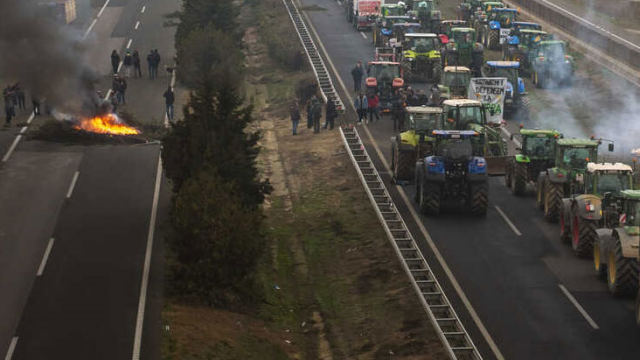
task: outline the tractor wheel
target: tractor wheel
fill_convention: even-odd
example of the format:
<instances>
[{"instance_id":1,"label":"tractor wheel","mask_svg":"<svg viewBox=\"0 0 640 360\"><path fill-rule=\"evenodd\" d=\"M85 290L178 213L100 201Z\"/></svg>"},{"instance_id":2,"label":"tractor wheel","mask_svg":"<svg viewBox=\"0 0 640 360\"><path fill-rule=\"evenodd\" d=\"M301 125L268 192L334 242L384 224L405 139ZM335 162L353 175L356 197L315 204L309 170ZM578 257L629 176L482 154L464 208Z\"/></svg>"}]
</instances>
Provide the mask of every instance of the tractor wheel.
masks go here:
<instances>
[{"instance_id":1,"label":"tractor wheel","mask_svg":"<svg viewBox=\"0 0 640 360\"><path fill-rule=\"evenodd\" d=\"M413 76L412 71L412 67L410 63L406 62L403 65L403 77L405 80L406 81L411 81Z\"/></svg>"},{"instance_id":2,"label":"tractor wheel","mask_svg":"<svg viewBox=\"0 0 640 360\"><path fill-rule=\"evenodd\" d=\"M473 214L482 216L486 215L487 210L488 206L488 198L489 188L487 182L481 182L483 183L474 184L470 185L470 200L469 202L470 210Z\"/></svg>"},{"instance_id":3,"label":"tractor wheel","mask_svg":"<svg viewBox=\"0 0 640 360\"><path fill-rule=\"evenodd\" d=\"M510 189L512 189L512 178L515 165L515 159L512 158L507 164L506 168L505 177L505 185Z\"/></svg>"},{"instance_id":4,"label":"tractor wheel","mask_svg":"<svg viewBox=\"0 0 640 360\"><path fill-rule=\"evenodd\" d=\"M593 252L593 245L597 238L597 232L596 234L597 225L595 222L582 219L577 215L575 209L572 218L572 246L574 254L578 257L585 258L592 256Z\"/></svg>"},{"instance_id":5,"label":"tractor wheel","mask_svg":"<svg viewBox=\"0 0 640 360\"><path fill-rule=\"evenodd\" d=\"M544 215L545 219L549 222L554 222L558 221L559 211L560 213L561 208L563 192L562 184L553 183L546 177L544 187L545 191L544 202Z\"/></svg>"},{"instance_id":6,"label":"tractor wheel","mask_svg":"<svg viewBox=\"0 0 640 360\"><path fill-rule=\"evenodd\" d=\"M546 178L546 174L540 174L537 181L537 201L538 207L540 210L544 210L544 199L545 195L544 190L544 185Z\"/></svg>"},{"instance_id":7,"label":"tractor wheel","mask_svg":"<svg viewBox=\"0 0 640 360\"><path fill-rule=\"evenodd\" d=\"M528 178L528 170L526 164L522 163L517 163L517 161L514 165L512 179L512 184L511 188L514 195L520 196L523 195L526 189L526 185Z\"/></svg>"},{"instance_id":8,"label":"tractor wheel","mask_svg":"<svg viewBox=\"0 0 640 360\"><path fill-rule=\"evenodd\" d=\"M593 253L594 269L597 276L602 280L606 279L606 267L603 261L601 254L601 248L600 250L601 245L600 241L597 237L593 243Z\"/></svg>"},{"instance_id":9,"label":"tractor wheel","mask_svg":"<svg viewBox=\"0 0 640 360\"><path fill-rule=\"evenodd\" d=\"M560 226L560 242L563 244L568 244L571 240L571 232L570 223L568 223L565 219L564 209L563 211L559 216Z\"/></svg>"},{"instance_id":10,"label":"tractor wheel","mask_svg":"<svg viewBox=\"0 0 640 360\"><path fill-rule=\"evenodd\" d=\"M439 183L435 183L422 181L419 185L421 194L419 204L420 210L423 214L430 215L438 215L440 211L440 198L441 186Z\"/></svg>"},{"instance_id":11,"label":"tractor wheel","mask_svg":"<svg viewBox=\"0 0 640 360\"><path fill-rule=\"evenodd\" d=\"M405 181L412 180L414 176L415 156L415 152L411 151L401 151L396 148L396 152L394 172L395 178L397 180L401 180Z\"/></svg>"},{"instance_id":12,"label":"tractor wheel","mask_svg":"<svg viewBox=\"0 0 640 360\"><path fill-rule=\"evenodd\" d=\"M490 31L489 36L488 43L487 45L489 49L494 50L498 49L500 40L500 37L499 32L495 31Z\"/></svg>"},{"instance_id":13,"label":"tractor wheel","mask_svg":"<svg viewBox=\"0 0 640 360\"><path fill-rule=\"evenodd\" d=\"M633 258L624 258L620 241L615 235L612 239L614 242L610 248L608 255L608 265L607 270L608 274L607 279L609 290L615 296L632 296L637 292L638 288L640 267L637 259Z\"/></svg>"},{"instance_id":14,"label":"tractor wheel","mask_svg":"<svg viewBox=\"0 0 640 360\"><path fill-rule=\"evenodd\" d=\"M529 121L531 102L530 104L530 99L528 95L520 95L519 102L518 112L519 114L520 120Z\"/></svg>"},{"instance_id":15,"label":"tractor wheel","mask_svg":"<svg viewBox=\"0 0 640 360\"><path fill-rule=\"evenodd\" d=\"M439 63L434 63L433 68L433 82L437 84L438 83L439 83L443 73L443 68L441 64L442 63L437 62Z\"/></svg>"}]
</instances>

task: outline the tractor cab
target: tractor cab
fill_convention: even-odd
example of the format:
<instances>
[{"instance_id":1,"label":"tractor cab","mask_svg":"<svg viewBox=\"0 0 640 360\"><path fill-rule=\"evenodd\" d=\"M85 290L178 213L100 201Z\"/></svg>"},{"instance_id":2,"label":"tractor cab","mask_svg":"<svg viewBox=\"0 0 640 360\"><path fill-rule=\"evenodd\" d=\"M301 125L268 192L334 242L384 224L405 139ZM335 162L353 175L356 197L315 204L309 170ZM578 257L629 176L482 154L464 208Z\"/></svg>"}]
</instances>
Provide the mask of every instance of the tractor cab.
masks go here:
<instances>
[{"instance_id":1,"label":"tractor cab","mask_svg":"<svg viewBox=\"0 0 640 360\"><path fill-rule=\"evenodd\" d=\"M405 41L406 47L405 56L409 55L418 56L428 56L430 52L437 51L438 49L438 39L436 34L413 33L411 34L405 34ZM414 54L407 54L407 52L411 52Z\"/></svg>"},{"instance_id":2,"label":"tractor cab","mask_svg":"<svg viewBox=\"0 0 640 360\"><path fill-rule=\"evenodd\" d=\"M535 47L548 37L548 33L544 31L538 30L523 29L513 28L510 33L509 37L507 39L507 43L510 45L515 45L524 46L528 48L532 48Z\"/></svg>"},{"instance_id":3,"label":"tractor cab","mask_svg":"<svg viewBox=\"0 0 640 360\"><path fill-rule=\"evenodd\" d=\"M562 135L558 132L554 130L537 130L523 129L519 132L522 137L522 156L527 158L528 162L532 160L541 161L547 160L551 161L554 159L556 146L558 140Z\"/></svg>"},{"instance_id":4,"label":"tractor cab","mask_svg":"<svg viewBox=\"0 0 640 360\"><path fill-rule=\"evenodd\" d=\"M451 36L449 39L450 42L455 44L456 49L472 49L475 43L476 34L474 28L466 28L460 27L458 28L453 28L451 31Z\"/></svg>"},{"instance_id":5,"label":"tractor cab","mask_svg":"<svg viewBox=\"0 0 640 360\"><path fill-rule=\"evenodd\" d=\"M399 88L403 86L404 82L402 78L402 69L399 62L379 61L376 61L368 63L366 85L371 88Z\"/></svg>"},{"instance_id":6,"label":"tractor cab","mask_svg":"<svg viewBox=\"0 0 640 360\"><path fill-rule=\"evenodd\" d=\"M457 28L467 28L467 22L463 20L445 20L441 22L441 27L439 37L442 44L445 45L449 42L449 40L452 36L452 29Z\"/></svg>"},{"instance_id":7,"label":"tractor cab","mask_svg":"<svg viewBox=\"0 0 640 360\"><path fill-rule=\"evenodd\" d=\"M620 194L623 200L623 209L619 219L620 225L624 227L628 235L634 236L638 236L640 232L640 190L624 190L620 192Z\"/></svg>"},{"instance_id":8,"label":"tractor cab","mask_svg":"<svg viewBox=\"0 0 640 360\"><path fill-rule=\"evenodd\" d=\"M409 106L405 108L405 123L409 132L411 132L419 137L428 136L432 131L441 127L443 122L443 109L438 107L416 106ZM417 143L420 142L419 139L415 139Z\"/></svg>"},{"instance_id":9,"label":"tractor cab","mask_svg":"<svg viewBox=\"0 0 640 360\"><path fill-rule=\"evenodd\" d=\"M505 8L505 6L502 2L492 1L485 1L480 4L474 11L474 18L482 22L487 20L488 16L492 9Z\"/></svg>"},{"instance_id":10,"label":"tractor cab","mask_svg":"<svg viewBox=\"0 0 640 360\"><path fill-rule=\"evenodd\" d=\"M467 160L473 157L482 157L483 155L482 147L480 139L481 137L479 133L475 131L439 130L435 130L431 133L435 140L434 149L434 155L438 157L442 157L448 160ZM483 173L487 169L483 166Z\"/></svg>"},{"instance_id":11,"label":"tractor cab","mask_svg":"<svg viewBox=\"0 0 640 360\"><path fill-rule=\"evenodd\" d=\"M500 8L492 7L488 15L489 26L491 30L498 29L511 28L513 24L517 19L518 10L509 8Z\"/></svg>"},{"instance_id":12,"label":"tractor cab","mask_svg":"<svg viewBox=\"0 0 640 360\"><path fill-rule=\"evenodd\" d=\"M392 34L391 37L396 39L395 44L391 44L392 46L396 46L401 44L405 41L406 35L420 32L421 28L421 24L417 23L405 22L400 23L396 23L392 24L391 29Z\"/></svg>"},{"instance_id":13,"label":"tractor cab","mask_svg":"<svg viewBox=\"0 0 640 360\"><path fill-rule=\"evenodd\" d=\"M598 195L602 196L608 193L615 197L619 197L622 190L632 189L633 179L633 169L628 165L620 163L610 164L612 163L588 163L585 175L585 193Z\"/></svg>"},{"instance_id":14,"label":"tractor cab","mask_svg":"<svg viewBox=\"0 0 640 360\"><path fill-rule=\"evenodd\" d=\"M570 56L566 55L565 43L562 41L554 40L552 41L542 41L538 48L538 57L548 61L554 62L567 60Z\"/></svg>"},{"instance_id":15,"label":"tractor cab","mask_svg":"<svg viewBox=\"0 0 640 360\"><path fill-rule=\"evenodd\" d=\"M443 108L445 116L445 120L443 130L472 130L479 131L482 127L486 125L486 118L482 103L476 100L462 99L451 99L443 102Z\"/></svg>"},{"instance_id":16,"label":"tractor cab","mask_svg":"<svg viewBox=\"0 0 640 360\"><path fill-rule=\"evenodd\" d=\"M578 139L573 138L569 139L562 139L558 140L558 150L556 156L556 166L571 171L575 171L581 174L585 172L589 162L597 159L597 151L599 142L594 140Z\"/></svg>"},{"instance_id":17,"label":"tractor cab","mask_svg":"<svg viewBox=\"0 0 640 360\"><path fill-rule=\"evenodd\" d=\"M444 68L444 72L440 82L438 85L438 94L441 99L455 99L466 98L469 84L472 77L473 76L471 71L468 67L460 66L448 66Z\"/></svg>"},{"instance_id":18,"label":"tractor cab","mask_svg":"<svg viewBox=\"0 0 640 360\"><path fill-rule=\"evenodd\" d=\"M406 15L406 8L403 6L396 4L384 4L381 8L381 13L383 18L386 19L393 16L401 17Z\"/></svg>"},{"instance_id":19,"label":"tractor cab","mask_svg":"<svg viewBox=\"0 0 640 360\"><path fill-rule=\"evenodd\" d=\"M514 29L523 30L538 30L538 31L542 30L542 26L540 24L536 23L529 22L515 21L512 26Z\"/></svg>"},{"instance_id":20,"label":"tractor cab","mask_svg":"<svg viewBox=\"0 0 640 360\"><path fill-rule=\"evenodd\" d=\"M520 63L516 61L488 61L486 64L484 74L487 77L502 77L507 79L507 85L505 91L505 102L507 102L514 97L514 85L516 86L515 91L519 94L525 94L525 85L523 81L519 76Z\"/></svg>"}]
</instances>

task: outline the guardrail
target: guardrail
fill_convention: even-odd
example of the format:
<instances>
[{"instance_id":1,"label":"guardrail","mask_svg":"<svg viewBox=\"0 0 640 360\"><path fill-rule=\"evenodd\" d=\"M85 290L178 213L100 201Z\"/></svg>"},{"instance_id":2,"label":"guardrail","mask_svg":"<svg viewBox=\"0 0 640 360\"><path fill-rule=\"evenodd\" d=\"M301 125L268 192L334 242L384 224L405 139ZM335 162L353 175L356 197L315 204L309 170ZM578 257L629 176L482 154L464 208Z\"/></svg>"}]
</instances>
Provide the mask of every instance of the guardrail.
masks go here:
<instances>
[{"instance_id":1,"label":"guardrail","mask_svg":"<svg viewBox=\"0 0 640 360\"><path fill-rule=\"evenodd\" d=\"M326 103L328 98L333 98L336 106L336 110L341 113L345 112L344 105L335 88L322 58L319 53L301 16L295 4L292 0L282 0L285 6L293 23L313 70L320 88L324 102Z\"/></svg>"},{"instance_id":2,"label":"guardrail","mask_svg":"<svg viewBox=\"0 0 640 360\"><path fill-rule=\"evenodd\" d=\"M421 303L451 359L461 359L478 360L482 358L476 347L425 259L412 236L389 194L366 150L356 129L352 126L342 126L339 131L350 158L380 221L405 271L411 280L414 289L418 295Z\"/></svg>"},{"instance_id":3,"label":"guardrail","mask_svg":"<svg viewBox=\"0 0 640 360\"><path fill-rule=\"evenodd\" d=\"M611 57L628 65L636 69L640 69L640 46L637 45L599 26L572 13L565 9L546 0L509 0L533 15L574 36L605 53Z\"/></svg>"}]
</instances>

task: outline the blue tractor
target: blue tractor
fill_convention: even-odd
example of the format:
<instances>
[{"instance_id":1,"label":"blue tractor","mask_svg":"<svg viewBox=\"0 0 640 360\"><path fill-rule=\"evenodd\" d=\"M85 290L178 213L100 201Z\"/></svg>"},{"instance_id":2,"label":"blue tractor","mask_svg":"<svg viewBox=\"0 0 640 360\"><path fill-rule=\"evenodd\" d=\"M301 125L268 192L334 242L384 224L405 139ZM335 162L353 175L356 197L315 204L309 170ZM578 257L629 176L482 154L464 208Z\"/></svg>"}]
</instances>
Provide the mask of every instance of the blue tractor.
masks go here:
<instances>
[{"instance_id":1,"label":"blue tractor","mask_svg":"<svg viewBox=\"0 0 640 360\"><path fill-rule=\"evenodd\" d=\"M482 136L477 131L457 131L435 130L431 133L435 140L432 155L425 157L424 161L416 163L416 199L422 212L429 215L436 215L440 213L441 204L445 201L454 202L465 206L475 215L486 215L489 191L488 180L487 163L483 156Z\"/></svg>"},{"instance_id":2,"label":"blue tractor","mask_svg":"<svg viewBox=\"0 0 640 360\"><path fill-rule=\"evenodd\" d=\"M504 107L504 116L508 119L517 119L523 121L529 120L530 104L530 100L526 91L524 82L519 74L520 70L520 63L516 61L488 61L482 70L483 77L499 77L507 79L507 87L505 92Z\"/></svg>"},{"instance_id":3,"label":"blue tractor","mask_svg":"<svg viewBox=\"0 0 640 360\"><path fill-rule=\"evenodd\" d=\"M514 22L516 22L519 10L510 8L492 8L488 16L488 36L484 36L485 46L492 50L499 50L509 34L513 26Z\"/></svg>"}]
</instances>

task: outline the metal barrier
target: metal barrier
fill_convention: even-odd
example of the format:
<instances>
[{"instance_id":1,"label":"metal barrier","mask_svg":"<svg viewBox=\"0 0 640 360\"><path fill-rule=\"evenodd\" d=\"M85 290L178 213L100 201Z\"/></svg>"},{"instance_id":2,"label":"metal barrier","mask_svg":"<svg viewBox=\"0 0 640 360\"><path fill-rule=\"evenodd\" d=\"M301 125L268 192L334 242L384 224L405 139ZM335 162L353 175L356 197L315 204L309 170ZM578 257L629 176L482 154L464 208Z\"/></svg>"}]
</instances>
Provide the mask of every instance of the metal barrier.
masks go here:
<instances>
[{"instance_id":1,"label":"metal barrier","mask_svg":"<svg viewBox=\"0 0 640 360\"><path fill-rule=\"evenodd\" d=\"M477 360L482 358L426 261L423 256L389 194L366 150L357 131L353 126L340 127L340 133L351 160L380 221L400 260L405 271L409 277L422 305L448 353L451 359L462 359Z\"/></svg>"},{"instance_id":2,"label":"metal barrier","mask_svg":"<svg viewBox=\"0 0 640 360\"><path fill-rule=\"evenodd\" d=\"M326 103L328 98L333 98L336 106L336 110L343 114L345 110L344 105L333 85L332 81L322 58L319 53L301 16L295 4L292 0L282 0L296 29L297 33L304 48L317 80L319 86L321 91L324 102Z\"/></svg>"}]
</instances>

